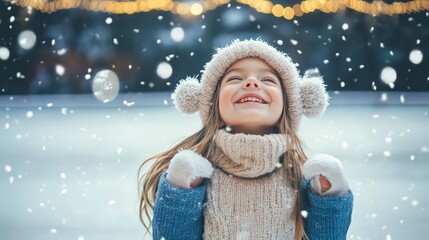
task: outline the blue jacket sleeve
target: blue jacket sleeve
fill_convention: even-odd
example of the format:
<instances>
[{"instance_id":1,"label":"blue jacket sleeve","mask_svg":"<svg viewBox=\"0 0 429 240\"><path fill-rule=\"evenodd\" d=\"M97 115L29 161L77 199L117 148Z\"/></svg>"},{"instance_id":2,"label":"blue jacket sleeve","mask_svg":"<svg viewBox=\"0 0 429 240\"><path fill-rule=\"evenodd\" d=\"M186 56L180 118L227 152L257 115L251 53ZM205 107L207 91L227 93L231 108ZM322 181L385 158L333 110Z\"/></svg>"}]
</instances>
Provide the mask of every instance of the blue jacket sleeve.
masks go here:
<instances>
[{"instance_id":1,"label":"blue jacket sleeve","mask_svg":"<svg viewBox=\"0 0 429 240\"><path fill-rule=\"evenodd\" d=\"M206 184L205 182L196 188L188 189L177 188L169 183L166 179L166 171L161 176L156 196L154 207L154 213L152 222L153 238L155 240L196 240L202 239L204 228L204 212L206 189Z\"/></svg>"},{"instance_id":2,"label":"blue jacket sleeve","mask_svg":"<svg viewBox=\"0 0 429 240\"><path fill-rule=\"evenodd\" d=\"M353 205L353 195L350 189L345 195L339 196L322 196L311 191L307 181L304 185L303 194L303 209L307 212L307 216L304 220L304 228L309 240L345 240L347 236L347 232L350 225Z\"/></svg>"}]
</instances>

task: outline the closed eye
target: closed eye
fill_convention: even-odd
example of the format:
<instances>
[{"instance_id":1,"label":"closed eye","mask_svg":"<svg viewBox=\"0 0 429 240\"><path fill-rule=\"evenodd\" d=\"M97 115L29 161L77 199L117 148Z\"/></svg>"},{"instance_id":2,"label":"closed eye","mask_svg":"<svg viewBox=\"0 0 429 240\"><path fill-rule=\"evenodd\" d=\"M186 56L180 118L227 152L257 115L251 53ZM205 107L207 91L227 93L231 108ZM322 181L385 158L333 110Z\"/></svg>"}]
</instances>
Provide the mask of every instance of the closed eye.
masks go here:
<instances>
[{"instance_id":1,"label":"closed eye","mask_svg":"<svg viewBox=\"0 0 429 240\"><path fill-rule=\"evenodd\" d=\"M268 82L272 83L277 84L277 83L274 79L270 78L263 78L262 81L264 82Z\"/></svg>"},{"instance_id":2,"label":"closed eye","mask_svg":"<svg viewBox=\"0 0 429 240\"><path fill-rule=\"evenodd\" d=\"M226 81L228 82L236 80L241 81L242 79L242 78L238 76L234 76L230 78Z\"/></svg>"}]
</instances>

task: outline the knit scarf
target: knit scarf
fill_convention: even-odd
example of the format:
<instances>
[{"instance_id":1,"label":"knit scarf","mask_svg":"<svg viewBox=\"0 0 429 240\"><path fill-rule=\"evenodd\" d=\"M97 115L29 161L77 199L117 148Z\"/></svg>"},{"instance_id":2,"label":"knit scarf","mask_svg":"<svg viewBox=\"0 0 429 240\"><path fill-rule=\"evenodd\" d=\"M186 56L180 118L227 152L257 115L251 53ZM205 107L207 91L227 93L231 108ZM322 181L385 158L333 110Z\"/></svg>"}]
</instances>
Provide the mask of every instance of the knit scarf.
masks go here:
<instances>
[{"instance_id":1,"label":"knit scarf","mask_svg":"<svg viewBox=\"0 0 429 240\"><path fill-rule=\"evenodd\" d=\"M238 239L242 240L249 239L293 239L295 230L295 217L293 216L294 198L293 190L286 184L285 172L279 162L280 158L287 150L286 135L278 134L259 135L233 134L222 129L217 132L214 139L218 152L209 159L216 167L208 185L207 194L207 205L205 211L204 239Z\"/></svg>"}]
</instances>

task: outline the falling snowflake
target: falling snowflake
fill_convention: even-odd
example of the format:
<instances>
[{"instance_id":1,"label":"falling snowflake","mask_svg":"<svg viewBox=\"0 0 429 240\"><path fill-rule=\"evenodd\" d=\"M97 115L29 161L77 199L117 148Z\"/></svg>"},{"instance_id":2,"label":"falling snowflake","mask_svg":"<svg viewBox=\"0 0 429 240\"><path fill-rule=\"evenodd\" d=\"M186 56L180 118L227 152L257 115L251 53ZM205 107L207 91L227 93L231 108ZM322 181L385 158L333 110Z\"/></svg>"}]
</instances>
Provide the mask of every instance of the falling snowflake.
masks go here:
<instances>
[{"instance_id":1,"label":"falling snowflake","mask_svg":"<svg viewBox=\"0 0 429 240\"><path fill-rule=\"evenodd\" d=\"M26 30L22 32L21 32L18 37L18 43L20 47L26 50L33 48L36 42L37 38L34 32L30 30Z\"/></svg>"},{"instance_id":2,"label":"falling snowflake","mask_svg":"<svg viewBox=\"0 0 429 240\"><path fill-rule=\"evenodd\" d=\"M119 90L119 79L115 72L107 69L99 72L95 75L93 83L93 93L96 98L100 101L104 103L106 103L112 101L118 96Z\"/></svg>"},{"instance_id":3,"label":"falling snowflake","mask_svg":"<svg viewBox=\"0 0 429 240\"><path fill-rule=\"evenodd\" d=\"M12 171L12 167L9 165L5 165L4 170L9 173L10 172Z\"/></svg>"},{"instance_id":4,"label":"falling snowflake","mask_svg":"<svg viewBox=\"0 0 429 240\"><path fill-rule=\"evenodd\" d=\"M391 155L392 154L388 151L384 151L384 153L383 153L385 157L390 157Z\"/></svg>"},{"instance_id":5,"label":"falling snowflake","mask_svg":"<svg viewBox=\"0 0 429 240\"><path fill-rule=\"evenodd\" d=\"M307 218L308 214L309 213L305 210L302 210L300 213L303 218Z\"/></svg>"},{"instance_id":6,"label":"falling snowflake","mask_svg":"<svg viewBox=\"0 0 429 240\"><path fill-rule=\"evenodd\" d=\"M60 76L63 76L65 72L65 68L61 65L56 65L55 69L56 73Z\"/></svg>"},{"instance_id":7,"label":"falling snowflake","mask_svg":"<svg viewBox=\"0 0 429 240\"><path fill-rule=\"evenodd\" d=\"M183 29L184 28L178 27L176 27L171 30L170 35L171 39L176 42L180 42L184 39L185 35L185 33Z\"/></svg>"},{"instance_id":8,"label":"falling snowflake","mask_svg":"<svg viewBox=\"0 0 429 240\"><path fill-rule=\"evenodd\" d=\"M32 118L33 116L33 112L32 111L28 111L26 114L27 119L28 118Z\"/></svg>"},{"instance_id":9,"label":"falling snowflake","mask_svg":"<svg viewBox=\"0 0 429 240\"><path fill-rule=\"evenodd\" d=\"M389 67L382 68L384 69L381 72L380 77L383 82L387 84L393 83L395 82L397 78L397 74L395 69L391 67L387 66Z\"/></svg>"},{"instance_id":10,"label":"falling snowflake","mask_svg":"<svg viewBox=\"0 0 429 240\"><path fill-rule=\"evenodd\" d=\"M9 49L5 47L0 47L0 59L3 60L7 60L9 58L10 54Z\"/></svg>"},{"instance_id":11,"label":"falling snowflake","mask_svg":"<svg viewBox=\"0 0 429 240\"><path fill-rule=\"evenodd\" d=\"M420 64L423 58L423 54L420 50L416 49L410 52L409 59L412 63L418 65L416 64Z\"/></svg>"},{"instance_id":12,"label":"falling snowflake","mask_svg":"<svg viewBox=\"0 0 429 240\"><path fill-rule=\"evenodd\" d=\"M173 72L173 69L171 65L167 62L160 62L157 67L156 72L159 77L163 79L167 79L170 78Z\"/></svg>"}]
</instances>

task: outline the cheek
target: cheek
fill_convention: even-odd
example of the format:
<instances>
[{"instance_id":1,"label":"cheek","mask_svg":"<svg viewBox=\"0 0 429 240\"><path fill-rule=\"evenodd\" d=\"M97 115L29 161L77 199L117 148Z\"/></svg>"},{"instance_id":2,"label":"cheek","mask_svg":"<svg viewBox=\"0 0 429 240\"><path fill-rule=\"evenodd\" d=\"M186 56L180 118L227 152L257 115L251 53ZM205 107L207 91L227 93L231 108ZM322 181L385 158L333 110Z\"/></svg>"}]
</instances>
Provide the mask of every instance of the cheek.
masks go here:
<instances>
[{"instance_id":1,"label":"cheek","mask_svg":"<svg viewBox=\"0 0 429 240\"><path fill-rule=\"evenodd\" d=\"M223 120L228 116L228 112L232 109L233 105L232 102L232 98L234 94L234 93L233 89L226 87L225 88L221 88L219 94L219 110L221 117Z\"/></svg>"},{"instance_id":2,"label":"cheek","mask_svg":"<svg viewBox=\"0 0 429 240\"><path fill-rule=\"evenodd\" d=\"M272 96L272 100L274 104L272 105L274 114L273 115L279 118L281 115L283 111L284 107L284 105L282 93L281 91L277 91L270 96Z\"/></svg>"}]
</instances>

